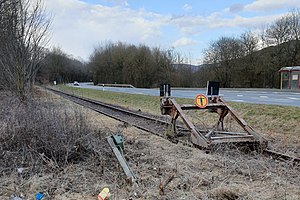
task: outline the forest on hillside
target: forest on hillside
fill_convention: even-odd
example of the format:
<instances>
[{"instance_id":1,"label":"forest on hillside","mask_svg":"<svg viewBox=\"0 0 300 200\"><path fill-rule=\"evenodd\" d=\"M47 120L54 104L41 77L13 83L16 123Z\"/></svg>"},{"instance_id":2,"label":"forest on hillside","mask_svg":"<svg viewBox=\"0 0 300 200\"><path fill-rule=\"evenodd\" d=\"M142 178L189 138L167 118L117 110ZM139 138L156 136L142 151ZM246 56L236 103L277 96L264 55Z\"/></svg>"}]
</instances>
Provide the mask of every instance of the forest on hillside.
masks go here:
<instances>
[{"instance_id":1,"label":"forest on hillside","mask_svg":"<svg viewBox=\"0 0 300 200\"><path fill-rule=\"evenodd\" d=\"M252 32L245 32L239 37L222 37L212 43L204 52L205 58L205 63L208 65L197 72L201 80L208 78L215 79L220 81L223 87L255 87L274 88L279 87L279 74L278 70L283 67L300 65L300 14L299 10L293 10L286 15L280 18L271 24L259 35L255 34ZM205 84L203 82L198 84Z\"/></svg>"}]
</instances>

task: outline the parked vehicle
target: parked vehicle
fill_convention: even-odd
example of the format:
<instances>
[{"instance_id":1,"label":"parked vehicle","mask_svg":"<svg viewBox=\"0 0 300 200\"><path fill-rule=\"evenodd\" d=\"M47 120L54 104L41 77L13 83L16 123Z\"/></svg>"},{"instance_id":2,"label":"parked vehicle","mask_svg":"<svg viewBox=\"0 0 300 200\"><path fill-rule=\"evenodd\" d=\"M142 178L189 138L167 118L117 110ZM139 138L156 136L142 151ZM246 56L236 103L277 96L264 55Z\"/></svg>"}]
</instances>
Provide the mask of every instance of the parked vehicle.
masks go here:
<instances>
[{"instance_id":1,"label":"parked vehicle","mask_svg":"<svg viewBox=\"0 0 300 200\"><path fill-rule=\"evenodd\" d=\"M79 85L78 81L74 81L73 85L75 86L79 86Z\"/></svg>"}]
</instances>

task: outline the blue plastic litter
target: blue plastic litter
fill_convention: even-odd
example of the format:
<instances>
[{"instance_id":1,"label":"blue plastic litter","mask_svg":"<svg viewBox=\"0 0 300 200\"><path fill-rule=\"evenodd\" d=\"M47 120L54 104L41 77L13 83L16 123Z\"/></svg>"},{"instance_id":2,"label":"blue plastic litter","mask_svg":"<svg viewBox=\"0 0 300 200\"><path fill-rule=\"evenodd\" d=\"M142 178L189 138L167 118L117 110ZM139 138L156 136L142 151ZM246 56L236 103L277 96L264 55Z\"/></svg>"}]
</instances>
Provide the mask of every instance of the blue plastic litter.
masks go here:
<instances>
[{"instance_id":1,"label":"blue plastic litter","mask_svg":"<svg viewBox=\"0 0 300 200\"><path fill-rule=\"evenodd\" d=\"M44 196L44 194L40 193L36 193L35 197L36 199L37 200L42 200L42 199Z\"/></svg>"}]
</instances>

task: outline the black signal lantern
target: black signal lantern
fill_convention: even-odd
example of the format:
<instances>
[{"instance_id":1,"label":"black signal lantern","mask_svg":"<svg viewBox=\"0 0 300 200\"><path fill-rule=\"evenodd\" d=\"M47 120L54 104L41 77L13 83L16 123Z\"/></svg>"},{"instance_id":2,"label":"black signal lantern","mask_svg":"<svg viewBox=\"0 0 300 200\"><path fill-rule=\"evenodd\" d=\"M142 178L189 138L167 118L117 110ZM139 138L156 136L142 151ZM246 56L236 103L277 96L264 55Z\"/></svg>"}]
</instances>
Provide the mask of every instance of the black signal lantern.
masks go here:
<instances>
[{"instance_id":1,"label":"black signal lantern","mask_svg":"<svg viewBox=\"0 0 300 200\"><path fill-rule=\"evenodd\" d=\"M168 84L164 83L166 84L161 84L160 87L160 96L163 97L170 97L171 95L171 88L170 84Z\"/></svg>"}]
</instances>

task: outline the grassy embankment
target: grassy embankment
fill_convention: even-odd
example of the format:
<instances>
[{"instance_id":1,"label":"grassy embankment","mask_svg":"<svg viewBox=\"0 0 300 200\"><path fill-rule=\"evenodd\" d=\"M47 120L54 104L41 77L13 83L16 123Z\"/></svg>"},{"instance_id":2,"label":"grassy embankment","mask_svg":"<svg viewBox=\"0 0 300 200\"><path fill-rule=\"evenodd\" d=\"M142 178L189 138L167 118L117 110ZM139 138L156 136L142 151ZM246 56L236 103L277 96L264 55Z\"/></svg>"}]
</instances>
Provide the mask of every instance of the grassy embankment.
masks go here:
<instances>
[{"instance_id":1,"label":"grassy embankment","mask_svg":"<svg viewBox=\"0 0 300 200\"><path fill-rule=\"evenodd\" d=\"M295 107L283 106L265 105L242 103L228 102L254 129L263 134L270 140L276 142L281 146L300 147L300 128L299 124L300 120L300 108ZM89 89L84 89L71 87L60 85L59 89L90 98L96 99L107 103L116 104L136 110L141 109L142 111L154 114L160 114L159 101L159 97L144 95L129 94ZM193 103L192 99L177 98L177 103Z\"/></svg>"}]
</instances>

